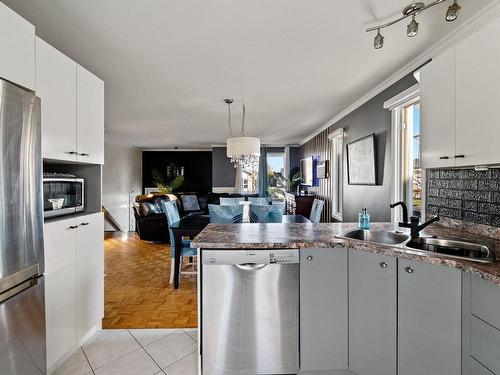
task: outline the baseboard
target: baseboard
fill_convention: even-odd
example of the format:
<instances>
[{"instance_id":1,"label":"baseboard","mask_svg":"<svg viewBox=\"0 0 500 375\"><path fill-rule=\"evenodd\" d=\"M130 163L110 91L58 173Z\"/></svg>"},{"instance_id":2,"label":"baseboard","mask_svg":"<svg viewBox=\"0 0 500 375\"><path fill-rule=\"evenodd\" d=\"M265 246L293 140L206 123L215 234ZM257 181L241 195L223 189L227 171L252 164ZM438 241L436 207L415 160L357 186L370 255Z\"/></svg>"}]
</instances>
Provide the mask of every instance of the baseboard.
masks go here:
<instances>
[{"instance_id":1,"label":"baseboard","mask_svg":"<svg viewBox=\"0 0 500 375\"><path fill-rule=\"evenodd\" d=\"M47 375L51 375L77 351L83 344L99 330L101 330L101 322L93 327L86 333L77 341L76 345L72 346L64 355L51 366L47 368Z\"/></svg>"}]
</instances>

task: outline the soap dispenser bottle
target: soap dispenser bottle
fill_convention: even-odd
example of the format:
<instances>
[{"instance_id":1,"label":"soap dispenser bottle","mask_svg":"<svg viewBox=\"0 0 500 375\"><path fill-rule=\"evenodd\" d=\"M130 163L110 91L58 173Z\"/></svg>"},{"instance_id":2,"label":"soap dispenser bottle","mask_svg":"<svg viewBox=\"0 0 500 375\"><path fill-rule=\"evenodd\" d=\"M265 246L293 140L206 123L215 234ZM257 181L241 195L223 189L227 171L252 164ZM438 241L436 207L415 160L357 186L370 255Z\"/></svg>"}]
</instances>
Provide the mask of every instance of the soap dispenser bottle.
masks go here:
<instances>
[{"instance_id":1,"label":"soap dispenser bottle","mask_svg":"<svg viewBox=\"0 0 500 375\"><path fill-rule=\"evenodd\" d=\"M367 212L367 208L363 208L361 212L359 214L358 225L359 223L359 228L365 230L369 230L370 228L370 216Z\"/></svg>"}]
</instances>

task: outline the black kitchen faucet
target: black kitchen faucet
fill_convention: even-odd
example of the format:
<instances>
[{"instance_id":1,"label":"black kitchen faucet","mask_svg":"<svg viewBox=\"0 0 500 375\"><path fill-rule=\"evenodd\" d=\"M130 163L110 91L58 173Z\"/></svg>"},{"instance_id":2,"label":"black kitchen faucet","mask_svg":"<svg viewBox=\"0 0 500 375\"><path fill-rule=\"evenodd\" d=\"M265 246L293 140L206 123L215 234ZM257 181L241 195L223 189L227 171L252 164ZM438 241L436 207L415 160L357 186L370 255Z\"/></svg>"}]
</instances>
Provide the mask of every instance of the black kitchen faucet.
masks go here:
<instances>
[{"instance_id":1,"label":"black kitchen faucet","mask_svg":"<svg viewBox=\"0 0 500 375\"><path fill-rule=\"evenodd\" d=\"M420 237L420 232L429 225L439 220L439 216L434 217L428 221L421 224L419 217L415 216L410 216L410 222L408 222L408 209L406 204L402 201L390 205L391 209L401 205L403 212L403 221L398 223L398 227L410 228L412 239Z\"/></svg>"}]
</instances>

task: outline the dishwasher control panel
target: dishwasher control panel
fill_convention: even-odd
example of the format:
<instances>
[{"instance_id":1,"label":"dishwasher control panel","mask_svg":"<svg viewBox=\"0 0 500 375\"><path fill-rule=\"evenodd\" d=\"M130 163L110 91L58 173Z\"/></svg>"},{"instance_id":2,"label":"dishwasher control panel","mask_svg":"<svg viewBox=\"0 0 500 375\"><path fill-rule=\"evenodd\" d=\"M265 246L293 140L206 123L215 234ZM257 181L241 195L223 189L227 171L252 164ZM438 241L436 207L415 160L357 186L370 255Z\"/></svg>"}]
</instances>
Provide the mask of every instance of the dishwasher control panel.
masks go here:
<instances>
[{"instance_id":1,"label":"dishwasher control panel","mask_svg":"<svg viewBox=\"0 0 500 375\"><path fill-rule=\"evenodd\" d=\"M298 263L299 261L299 255L298 251L294 250L280 250L278 251L273 251L269 253L269 263L272 264L283 264Z\"/></svg>"},{"instance_id":2,"label":"dishwasher control panel","mask_svg":"<svg viewBox=\"0 0 500 375\"><path fill-rule=\"evenodd\" d=\"M299 264L299 249L274 249L270 250L266 249L255 249L250 250L246 249L226 249L222 250L216 249L201 249L201 259L203 265L230 265L253 264Z\"/></svg>"}]
</instances>

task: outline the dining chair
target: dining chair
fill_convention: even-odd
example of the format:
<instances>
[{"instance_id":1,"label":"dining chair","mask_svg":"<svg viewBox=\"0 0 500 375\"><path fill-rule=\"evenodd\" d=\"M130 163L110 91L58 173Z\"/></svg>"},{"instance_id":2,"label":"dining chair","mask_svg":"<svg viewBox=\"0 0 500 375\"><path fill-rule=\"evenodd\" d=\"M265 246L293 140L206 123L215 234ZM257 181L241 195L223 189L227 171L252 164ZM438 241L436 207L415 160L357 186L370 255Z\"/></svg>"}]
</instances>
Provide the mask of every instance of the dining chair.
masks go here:
<instances>
[{"instance_id":1,"label":"dining chair","mask_svg":"<svg viewBox=\"0 0 500 375\"><path fill-rule=\"evenodd\" d=\"M243 197L221 197L220 200L220 204L221 206L236 205L240 204L240 202L245 201L245 198Z\"/></svg>"},{"instance_id":2,"label":"dining chair","mask_svg":"<svg viewBox=\"0 0 500 375\"><path fill-rule=\"evenodd\" d=\"M171 265L170 276L170 284L172 284L174 279L175 257L175 241L174 237L173 232L170 228L170 225L172 225L180 220L180 216L177 207L176 203L172 201L163 202L167 219L169 225L170 246ZM183 257L193 257L197 256L197 249L192 248L190 247L191 241L189 240L182 239L182 248L180 266L182 264ZM179 270L180 274L196 274L196 271L185 271ZM194 270L194 263L189 263L186 265L192 265Z\"/></svg>"},{"instance_id":3,"label":"dining chair","mask_svg":"<svg viewBox=\"0 0 500 375\"><path fill-rule=\"evenodd\" d=\"M271 202L271 198L255 197L248 197L248 201L253 205L269 205Z\"/></svg>"},{"instance_id":4,"label":"dining chair","mask_svg":"<svg viewBox=\"0 0 500 375\"><path fill-rule=\"evenodd\" d=\"M279 203L278 204L268 205L250 205L250 223L282 223L283 217L284 205Z\"/></svg>"},{"instance_id":5,"label":"dining chair","mask_svg":"<svg viewBox=\"0 0 500 375\"><path fill-rule=\"evenodd\" d=\"M324 200L314 199L309 219L313 223L318 223L320 222L322 210L324 205Z\"/></svg>"},{"instance_id":6,"label":"dining chair","mask_svg":"<svg viewBox=\"0 0 500 375\"><path fill-rule=\"evenodd\" d=\"M208 206L209 208L210 222L217 224L226 224L243 223L243 214L244 206L239 204L227 205L217 205L209 204Z\"/></svg>"}]
</instances>

